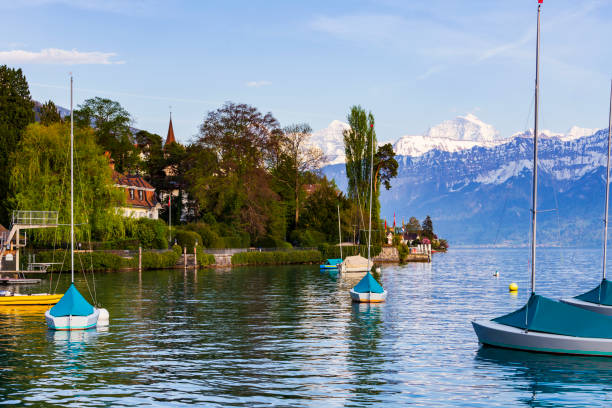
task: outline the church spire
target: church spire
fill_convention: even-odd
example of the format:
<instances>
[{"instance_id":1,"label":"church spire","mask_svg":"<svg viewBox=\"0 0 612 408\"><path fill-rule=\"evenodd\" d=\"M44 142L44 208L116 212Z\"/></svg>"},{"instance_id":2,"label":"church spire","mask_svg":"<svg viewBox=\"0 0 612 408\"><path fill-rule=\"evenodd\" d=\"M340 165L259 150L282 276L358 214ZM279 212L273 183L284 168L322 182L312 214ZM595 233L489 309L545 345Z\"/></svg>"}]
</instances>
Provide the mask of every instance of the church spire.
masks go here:
<instances>
[{"instance_id":1,"label":"church spire","mask_svg":"<svg viewBox=\"0 0 612 408\"><path fill-rule=\"evenodd\" d=\"M170 112L170 118L168 131L166 140L165 145L166 146L172 143L176 143L176 140L174 134L172 122L171 111Z\"/></svg>"}]
</instances>

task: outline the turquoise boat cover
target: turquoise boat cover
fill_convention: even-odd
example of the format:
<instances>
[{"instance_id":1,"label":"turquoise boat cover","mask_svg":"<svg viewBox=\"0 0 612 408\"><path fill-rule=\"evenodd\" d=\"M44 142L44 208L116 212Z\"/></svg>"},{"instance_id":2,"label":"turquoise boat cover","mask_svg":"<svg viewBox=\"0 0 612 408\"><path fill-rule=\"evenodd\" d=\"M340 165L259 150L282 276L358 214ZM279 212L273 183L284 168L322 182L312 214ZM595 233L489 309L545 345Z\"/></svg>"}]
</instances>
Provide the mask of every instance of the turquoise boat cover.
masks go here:
<instances>
[{"instance_id":1,"label":"turquoise boat cover","mask_svg":"<svg viewBox=\"0 0 612 408\"><path fill-rule=\"evenodd\" d=\"M376 293L383 293L384 291L383 287L379 284L369 272L367 272L360 282L352 289L358 293L369 293L367 292Z\"/></svg>"},{"instance_id":2,"label":"turquoise boat cover","mask_svg":"<svg viewBox=\"0 0 612 408\"><path fill-rule=\"evenodd\" d=\"M55 317L68 316L86 316L92 314L94 310L93 306L87 302L87 301L80 293L72 283L71 285L61 299L50 310L50 314Z\"/></svg>"},{"instance_id":3,"label":"turquoise boat cover","mask_svg":"<svg viewBox=\"0 0 612 408\"><path fill-rule=\"evenodd\" d=\"M592 290L581 295L576 296L575 298L583 301L598 304L609 306L612 306L612 282L604 278L601 283L597 287Z\"/></svg>"},{"instance_id":4,"label":"turquoise boat cover","mask_svg":"<svg viewBox=\"0 0 612 408\"><path fill-rule=\"evenodd\" d=\"M612 339L612 317L604 315L573 306L538 295L532 294L527 304L520 309L506 315L493 319L495 322L509 326L539 332L569 336Z\"/></svg>"},{"instance_id":5,"label":"turquoise boat cover","mask_svg":"<svg viewBox=\"0 0 612 408\"><path fill-rule=\"evenodd\" d=\"M326 260L325 265L337 265L343 262L341 258L331 258Z\"/></svg>"}]
</instances>

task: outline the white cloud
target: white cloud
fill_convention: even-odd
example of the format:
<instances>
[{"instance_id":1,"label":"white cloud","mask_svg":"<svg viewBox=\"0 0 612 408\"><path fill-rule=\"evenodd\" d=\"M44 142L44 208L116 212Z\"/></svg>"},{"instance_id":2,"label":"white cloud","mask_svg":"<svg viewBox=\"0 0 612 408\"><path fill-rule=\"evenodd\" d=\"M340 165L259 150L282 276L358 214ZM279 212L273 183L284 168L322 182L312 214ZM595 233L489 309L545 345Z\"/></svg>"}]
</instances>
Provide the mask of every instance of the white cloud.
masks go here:
<instances>
[{"instance_id":1,"label":"white cloud","mask_svg":"<svg viewBox=\"0 0 612 408\"><path fill-rule=\"evenodd\" d=\"M259 87L271 85L272 83L269 81L261 80L263 81L251 81L246 83L246 86L249 87L254 87L258 88Z\"/></svg>"},{"instance_id":2,"label":"white cloud","mask_svg":"<svg viewBox=\"0 0 612 408\"><path fill-rule=\"evenodd\" d=\"M49 48L36 52L21 50L0 51L0 63L23 64L51 64L70 65L93 64L102 65L119 64L123 64L125 61L113 61L112 58L116 56L116 53L92 52L80 52L75 49L71 50L65 50L53 48Z\"/></svg>"}]
</instances>

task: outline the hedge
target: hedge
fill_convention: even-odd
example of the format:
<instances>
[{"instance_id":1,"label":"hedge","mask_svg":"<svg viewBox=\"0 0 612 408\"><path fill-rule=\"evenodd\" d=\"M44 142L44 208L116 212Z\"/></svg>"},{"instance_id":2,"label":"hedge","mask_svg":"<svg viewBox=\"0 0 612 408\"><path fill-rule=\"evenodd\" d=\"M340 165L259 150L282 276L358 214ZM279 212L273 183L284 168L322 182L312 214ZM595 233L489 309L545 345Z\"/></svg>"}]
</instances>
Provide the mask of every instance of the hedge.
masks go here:
<instances>
[{"instance_id":1,"label":"hedge","mask_svg":"<svg viewBox=\"0 0 612 408\"><path fill-rule=\"evenodd\" d=\"M356 245L352 246L342 246L342 256L344 257L356 255L367 257L368 249L367 245ZM323 259L336 258L340 258L340 247L336 245L322 244L318 248L322 255ZM380 254L382 250L382 247L377 245L372 245L371 250L371 256L374 257Z\"/></svg>"},{"instance_id":2,"label":"hedge","mask_svg":"<svg viewBox=\"0 0 612 408\"><path fill-rule=\"evenodd\" d=\"M277 264L315 263L321 262L322 257L320 252L317 250L299 250L297 251L250 252L235 253L231 259L231 263L235 265L254 265Z\"/></svg>"},{"instance_id":3,"label":"hedge","mask_svg":"<svg viewBox=\"0 0 612 408\"><path fill-rule=\"evenodd\" d=\"M89 253L75 253L75 263L76 269L90 270L92 268L99 271L116 270L123 268L138 268L138 255L128 258L120 256L116 254L104 252L91 252ZM180 256L176 251L166 251L161 253L149 251L143 251L142 256L142 269L152 269L171 268L175 266ZM57 250L53 258L53 251L38 252L37 257L37 262L63 262L63 265L52 265L49 270L56 271L69 268L70 258L68 254L64 257L66 251L62 250Z\"/></svg>"}]
</instances>

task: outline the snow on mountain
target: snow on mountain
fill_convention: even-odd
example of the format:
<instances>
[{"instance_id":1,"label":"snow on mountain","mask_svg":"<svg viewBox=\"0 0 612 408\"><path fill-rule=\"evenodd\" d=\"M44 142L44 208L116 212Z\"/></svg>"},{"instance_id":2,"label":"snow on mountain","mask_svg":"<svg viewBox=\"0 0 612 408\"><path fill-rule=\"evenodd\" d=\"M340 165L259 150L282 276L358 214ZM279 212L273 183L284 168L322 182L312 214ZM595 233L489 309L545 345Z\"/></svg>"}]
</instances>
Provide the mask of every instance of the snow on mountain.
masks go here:
<instances>
[{"instance_id":1,"label":"snow on mountain","mask_svg":"<svg viewBox=\"0 0 612 408\"><path fill-rule=\"evenodd\" d=\"M445 138L464 141L489 142L494 142L499 136L499 132L491 125L485 123L472 114L468 114L465 116L459 116L452 120L447 120L430 128L426 131L424 136L432 138Z\"/></svg>"},{"instance_id":2,"label":"snow on mountain","mask_svg":"<svg viewBox=\"0 0 612 408\"><path fill-rule=\"evenodd\" d=\"M586 136L590 136L596 133L600 129L583 128L576 126L572 126L565 135L560 138L565 141L578 139Z\"/></svg>"},{"instance_id":3,"label":"snow on mountain","mask_svg":"<svg viewBox=\"0 0 612 408\"><path fill-rule=\"evenodd\" d=\"M350 126L346 123L334 119L326 128L317 131L313 133L310 139L310 145L320 147L326 157L326 164L333 164L344 163L345 159L345 154L343 134L344 130L350 129Z\"/></svg>"},{"instance_id":4,"label":"snow on mountain","mask_svg":"<svg viewBox=\"0 0 612 408\"><path fill-rule=\"evenodd\" d=\"M431 137L414 135L416 136L404 136L397 140L393 146L396 155L417 157L422 155L431 150L437 150L451 152L455 152L460 150L469 149L480 144L478 142L469 140L459 140L442 137Z\"/></svg>"},{"instance_id":5,"label":"snow on mountain","mask_svg":"<svg viewBox=\"0 0 612 408\"><path fill-rule=\"evenodd\" d=\"M396 155L401 156L419 157L433 150L452 153L471 149L478 146L489 148L508 143L518 137L523 138L531 138L532 130L518 132L506 139L500 138L499 133L493 126L482 121L473 114L467 114L431 127L422 135L406 135L399 138L393 145ZM326 165L343 163L345 159L343 139L343 132L351 127L348 124L334 119L327 128L325 128L313 133L310 143L321 148L326 157ZM576 140L596 133L598 129L581 128L573 125L565 134L544 129L539 132L542 139L559 139L565 142Z\"/></svg>"}]
</instances>

